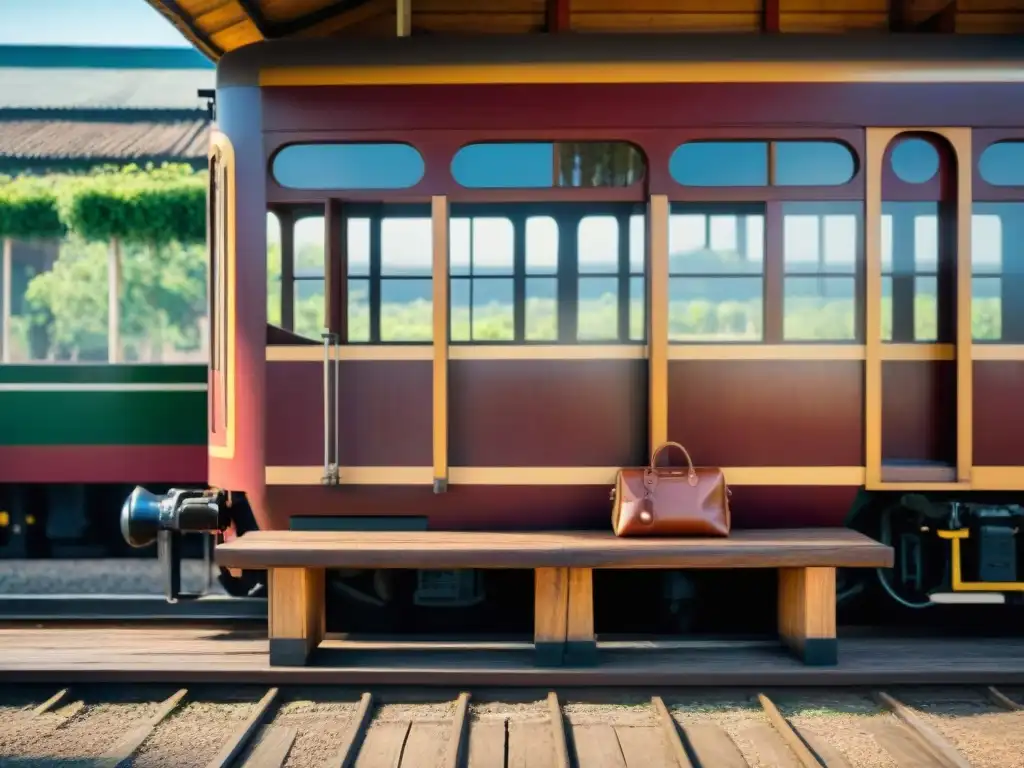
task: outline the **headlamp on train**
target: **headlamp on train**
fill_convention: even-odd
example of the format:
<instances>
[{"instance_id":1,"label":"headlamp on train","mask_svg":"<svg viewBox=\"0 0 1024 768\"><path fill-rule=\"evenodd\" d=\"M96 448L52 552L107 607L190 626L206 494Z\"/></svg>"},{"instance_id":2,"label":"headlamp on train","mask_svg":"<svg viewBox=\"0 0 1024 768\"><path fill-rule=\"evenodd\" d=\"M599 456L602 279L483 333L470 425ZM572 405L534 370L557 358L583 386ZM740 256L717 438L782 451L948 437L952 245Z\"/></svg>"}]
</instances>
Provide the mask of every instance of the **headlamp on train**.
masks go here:
<instances>
[{"instance_id":1,"label":"headlamp on train","mask_svg":"<svg viewBox=\"0 0 1024 768\"><path fill-rule=\"evenodd\" d=\"M215 533L223 530L221 501L219 495L205 490L187 489L172 489L166 494L159 496L150 492L141 486L137 486L122 506L120 523L122 536L129 545L136 548L148 546L157 540L160 531L170 531L182 533L202 532Z\"/></svg>"}]
</instances>

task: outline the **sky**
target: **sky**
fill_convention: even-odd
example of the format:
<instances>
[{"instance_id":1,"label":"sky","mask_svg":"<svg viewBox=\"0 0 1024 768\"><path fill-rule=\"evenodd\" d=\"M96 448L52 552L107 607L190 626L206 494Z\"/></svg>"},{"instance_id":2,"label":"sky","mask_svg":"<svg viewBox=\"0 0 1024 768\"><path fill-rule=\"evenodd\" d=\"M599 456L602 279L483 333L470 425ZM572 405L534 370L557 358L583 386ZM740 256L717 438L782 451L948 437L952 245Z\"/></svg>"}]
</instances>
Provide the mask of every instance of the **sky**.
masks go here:
<instances>
[{"instance_id":1,"label":"sky","mask_svg":"<svg viewBox=\"0 0 1024 768\"><path fill-rule=\"evenodd\" d=\"M0 44L150 46L188 48L189 44L176 29L144 0L0 0Z\"/></svg>"}]
</instances>

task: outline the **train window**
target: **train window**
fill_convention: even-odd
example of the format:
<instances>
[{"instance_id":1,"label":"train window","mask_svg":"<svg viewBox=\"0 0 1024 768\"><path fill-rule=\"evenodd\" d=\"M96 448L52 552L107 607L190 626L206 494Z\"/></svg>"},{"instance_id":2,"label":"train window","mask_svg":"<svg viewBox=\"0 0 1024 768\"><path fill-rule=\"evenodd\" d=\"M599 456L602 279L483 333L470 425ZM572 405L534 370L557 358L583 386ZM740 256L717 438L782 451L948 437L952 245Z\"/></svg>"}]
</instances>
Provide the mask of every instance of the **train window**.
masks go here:
<instances>
[{"instance_id":1,"label":"train window","mask_svg":"<svg viewBox=\"0 0 1024 768\"><path fill-rule=\"evenodd\" d=\"M451 164L451 173L457 183L468 188L540 188L563 187L574 188L623 187L632 185L643 177L645 168L644 157L637 147L627 142L584 141L580 142L491 142L466 145L455 154Z\"/></svg>"},{"instance_id":2,"label":"train window","mask_svg":"<svg viewBox=\"0 0 1024 768\"><path fill-rule=\"evenodd\" d=\"M347 241L346 252L348 262L347 273L347 338L349 342L368 342L370 338L370 301L369 296L370 276L370 219L365 217L349 217L346 222Z\"/></svg>"},{"instance_id":3,"label":"train window","mask_svg":"<svg viewBox=\"0 0 1024 768\"><path fill-rule=\"evenodd\" d=\"M266 223L267 253L267 322L282 328L282 309L281 305L282 285L282 278L281 225L279 217L273 211L268 211Z\"/></svg>"},{"instance_id":4,"label":"train window","mask_svg":"<svg viewBox=\"0 0 1024 768\"><path fill-rule=\"evenodd\" d=\"M854 155L846 145L833 141L775 141L775 156L773 184L781 186L829 186L846 184L853 178L856 168Z\"/></svg>"},{"instance_id":5,"label":"train window","mask_svg":"<svg viewBox=\"0 0 1024 768\"><path fill-rule=\"evenodd\" d=\"M997 186L1017 186L1024 185L1024 141L1001 141L989 146L983 151L979 160L979 172L982 178L986 183Z\"/></svg>"},{"instance_id":6,"label":"train window","mask_svg":"<svg viewBox=\"0 0 1024 768\"><path fill-rule=\"evenodd\" d=\"M861 204L840 202L795 202L783 204L783 257L784 269L783 336L786 340L813 341L831 341L854 340L856 336L856 276L860 258Z\"/></svg>"},{"instance_id":7,"label":"train window","mask_svg":"<svg viewBox=\"0 0 1024 768\"><path fill-rule=\"evenodd\" d=\"M760 210L716 212L694 209L669 215L669 338L675 340L722 341L754 341L763 339L764 213Z\"/></svg>"},{"instance_id":8,"label":"train window","mask_svg":"<svg viewBox=\"0 0 1024 768\"><path fill-rule=\"evenodd\" d=\"M513 224L509 218L497 216L478 216L474 217L453 217L450 221L451 326L450 337L452 341L510 341L514 339L514 237Z\"/></svg>"},{"instance_id":9,"label":"train window","mask_svg":"<svg viewBox=\"0 0 1024 768\"><path fill-rule=\"evenodd\" d=\"M529 216L525 222L525 275L524 336L527 341L555 341L558 336L557 269L558 263L559 230L557 222L550 216Z\"/></svg>"},{"instance_id":10,"label":"train window","mask_svg":"<svg viewBox=\"0 0 1024 768\"><path fill-rule=\"evenodd\" d=\"M882 225L882 340L902 343L936 341L938 337L938 312L939 206L937 202L884 202L883 206Z\"/></svg>"},{"instance_id":11,"label":"train window","mask_svg":"<svg viewBox=\"0 0 1024 768\"><path fill-rule=\"evenodd\" d=\"M670 174L677 183L688 186L764 186L769 183L768 142L764 141L695 141L682 144L672 153L669 163Z\"/></svg>"},{"instance_id":12,"label":"train window","mask_svg":"<svg viewBox=\"0 0 1024 768\"><path fill-rule=\"evenodd\" d=\"M272 174L276 182L284 187L296 189L400 189L414 186L422 178L425 168L424 161L417 149L405 143L340 143L318 144L311 143L287 145L275 155L272 162Z\"/></svg>"},{"instance_id":13,"label":"train window","mask_svg":"<svg viewBox=\"0 0 1024 768\"><path fill-rule=\"evenodd\" d=\"M422 342L431 340L433 324L432 303L432 223L430 217L387 217L381 220L380 245L380 340L386 342Z\"/></svg>"},{"instance_id":14,"label":"train window","mask_svg":"<svg viewBox=\"0 0 1024 768\"><path fill-rule=\"evenodd\" d=\"M984 202L974 204L972 222L972 332L975 340L1024 343L1024 232L1024 202Z\"/></svg>"},{"instance_id":15,"label":"train window","mask_svg":"<svg viewBox=\"0 0 1024 768\"><path fill-rule=\"evenodd\" d=\"M325 222L323 215L302 217L296 220L294 226L294 282L292 287L294 312L293 332L307 338L319 340L325 325Z\"/></svg>"},{"instance_id":16,"label":"train window","mask_svg":"<svg viewBox=\"0 0 1024 768\"><path fill-rule=\"evenodd\" d=\"M937 149L929 142L921 138L912 137L897 140L898 142L892 150L890 163L893 171L898 178L906 183L917 184L929 181L939 171L940 159Z\"/></svg>"},{"instance_id":17,"label":"train window","mask_svg":"<svg viewBox=\"0 0 1024 768\"><path fill-rule=\"evenodd\" d=\"M587 341L613 340L618 338L619 280L619 223L614 215L586 216L579 221L577 231L577 255L579 276L577 280L577 338Z\"/></svg>"}]
</instances>

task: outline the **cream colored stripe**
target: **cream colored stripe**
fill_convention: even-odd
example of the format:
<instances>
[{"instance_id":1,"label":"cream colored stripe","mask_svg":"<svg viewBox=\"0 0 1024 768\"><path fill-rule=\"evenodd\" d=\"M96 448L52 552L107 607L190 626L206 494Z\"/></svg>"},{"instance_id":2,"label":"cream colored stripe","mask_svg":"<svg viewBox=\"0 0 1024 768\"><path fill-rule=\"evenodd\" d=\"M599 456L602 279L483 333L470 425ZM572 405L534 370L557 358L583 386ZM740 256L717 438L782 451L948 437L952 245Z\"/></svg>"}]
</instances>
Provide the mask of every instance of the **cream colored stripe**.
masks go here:
<instances>
[{"instance_id":1,"label":"cream colored stripe","mask_svg":"<svg viewBox=\"0 0 1024 768\"><path fill-rule=\"evenodd\" d=\"M866 346L857 344L682 344L669 344L668 357L670 361L704 360L855 361L866 359ZM563 361L586 360L647 360L648 350L647 345L509 345L455 345L448 348L448 360L544 360ZM340 359L346 361L432 361L431 345L340 345ZM951 361L956 359L955 344L879 344L881 361ZM271 362L304 362L323 363L322 346L276 345L266 347L266 361ZM972 358L976 361L1024 361L1024 345L1000 344L972 344Z\"/></svg>"},{"instance_id":2,"label":"cream colored stripe","mask_svg":"<svg viewBox=\"0 0 1024 768\"><path fill-rule=\"evenodd\" d=\"M268 67L261 70L259 80L260 86L331 85L363 85L367 86L453 84L628 83L742 82L934 82L938 83L973 82L1024 82L1024 72L1017 61L976 63L894 62L879 61L849 62L782 62L778 61L738 62L661 62L609 61L595 62L489 64L476 62L469 64L366 66L292 66Z\"/></svg>"},{"instance_id":3,"label":"cream colored stripe","mask_svg":"<svg viewBox=\"0 0 1024 768\"><path fill-rule=\"evenodd\" d=\"M454 485L503 485L514 486L537 485L613 485L618 468L614 467L449 467L449 480ZM793 485L858 486L864 483L864 469L860 467L734 467L722 468L729 485L787 486ZM430 485L432 481L432 467L363 467L340 467L340 484L365 485ZM267 485L320 485L323 470L321 466L303 466L297 467L269 466L265 470Z\"/></svg>"}]
</instances>

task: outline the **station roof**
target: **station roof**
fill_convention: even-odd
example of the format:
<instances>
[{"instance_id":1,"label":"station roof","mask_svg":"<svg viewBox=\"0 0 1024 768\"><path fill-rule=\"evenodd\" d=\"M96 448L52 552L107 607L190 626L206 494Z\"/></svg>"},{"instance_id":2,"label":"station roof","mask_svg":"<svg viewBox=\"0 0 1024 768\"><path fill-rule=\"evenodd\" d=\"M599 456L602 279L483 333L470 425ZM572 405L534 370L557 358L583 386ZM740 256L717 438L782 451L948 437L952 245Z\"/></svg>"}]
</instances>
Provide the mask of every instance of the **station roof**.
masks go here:
<instances>
[{"instance_id":1,"label":"station roof","mask_svg":"<svg viewBox=\"0 0 1024 768\"><path fill-rule=\"evenodd\" d=\"M1024 30L1024 0L144 0L168 18L197 49L214 61L234 49L265 40L324 38L379 38L396 36L400 27L405 34L449 37L488 34L540 34L556 32L607 33L672 32L685 33L890 33L1021 34Z\"/></svg>"},{"instance_id":2,"label":"station roof","mask_svg":"<svg viewBox=\"0 0 1024 768\"><path fill-rule=\"evenodd\" d=\"M39 170L110 163L185 162L205 163L210 119L205 101L198 94L198 90L215 88L215 71L211 62L192 49L78 47L72 46L0 46L0 153L0 172Z\"/></svg>"}]
</instances>

